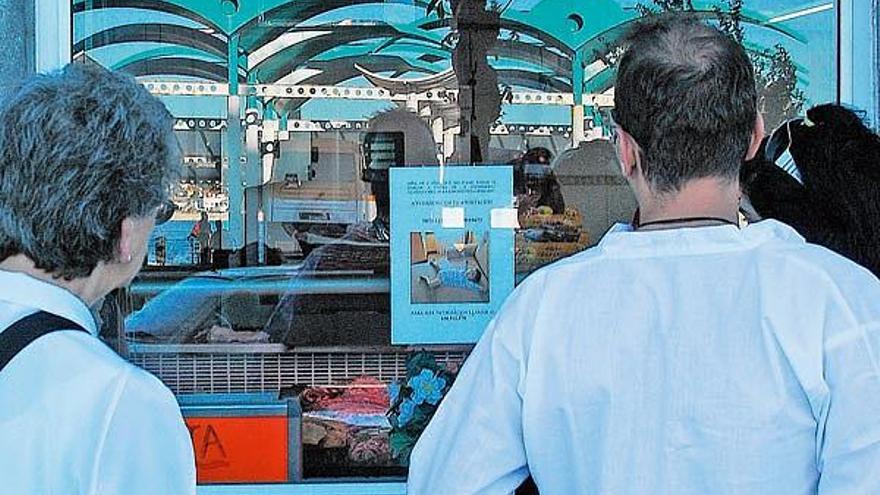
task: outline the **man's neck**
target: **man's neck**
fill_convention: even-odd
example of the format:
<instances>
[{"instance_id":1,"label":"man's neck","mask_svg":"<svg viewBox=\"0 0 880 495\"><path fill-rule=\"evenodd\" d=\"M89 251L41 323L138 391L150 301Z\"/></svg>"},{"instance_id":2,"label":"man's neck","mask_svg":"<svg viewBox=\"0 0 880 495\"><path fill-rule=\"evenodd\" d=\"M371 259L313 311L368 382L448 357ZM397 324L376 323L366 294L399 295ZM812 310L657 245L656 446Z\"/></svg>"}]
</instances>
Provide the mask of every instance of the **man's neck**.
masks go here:
<instances>
[{"instance_id":1,"label":"man's neck","mask_svg":"<svg viewBox=\"0 0 880 495\"><path fill-rule=\"evenodd\" d=\"M100 267L94 270L92 276L67 280L60 277L56 277L49 273L36 267L33 261L27 256L20 254L9 257L0 263L0 270L25 274L37 279L67 290L85 302L87 306L91 306L98 300L105 295L105 291L100 287L99 278L95 275Z\"/></svg>"},{"instance_id":2,"label":"man's neck","mask_svg":"<svg viewBox=\"0 0 880 495\"><path fill-rule=\"evenodd\" d=\"M640 215L639 220L641 224L675 219L708 218L722 219L734 223L738 221L739 186L736 181L729 182L715 178L705 178L690 181L677 193L669 195L647 195L640 200Z\"/></svg>"}]
</instances>

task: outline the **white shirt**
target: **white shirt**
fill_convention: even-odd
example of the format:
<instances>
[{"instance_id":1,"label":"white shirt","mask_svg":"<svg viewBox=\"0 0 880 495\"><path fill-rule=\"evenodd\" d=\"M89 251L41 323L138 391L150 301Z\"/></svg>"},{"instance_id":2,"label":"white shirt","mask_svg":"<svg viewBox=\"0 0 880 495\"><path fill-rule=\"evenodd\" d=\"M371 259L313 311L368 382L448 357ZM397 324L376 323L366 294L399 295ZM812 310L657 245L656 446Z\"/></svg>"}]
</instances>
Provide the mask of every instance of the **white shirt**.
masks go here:
<instances>
[{"instance_id":1,"label":"white shirt","mask_svg":"<svg viewBox=\"0 0 880 495\"><path fill-rule=\"evenodd\" d=\"M409 494L510 494L530 471L542 494L624 494L880 495L880 283L866 270L825 249L807 243L789 227L774 221L765 221L740 230L732 226L637 232L617 225L597 247L538 271L517 288L477 345L412 454Z\"/></svg>"},{"instance_id":2,"label":"white shirt","mask_svg":"<svg viewBox=\"0 0 880 495\"><path fill-rule=\"evenodd\" d=\"M125 361L97 339L94 320L87 306L69 291L21 274L0 271L0 330L39 309L70 319L90 332L59 331L40 338L27 347L0 372L0 493L11 495L29 494L42 495L132 495L195 494L195 468L191 441L174 396L157 378Z\"/></svg>"}]
</instances>

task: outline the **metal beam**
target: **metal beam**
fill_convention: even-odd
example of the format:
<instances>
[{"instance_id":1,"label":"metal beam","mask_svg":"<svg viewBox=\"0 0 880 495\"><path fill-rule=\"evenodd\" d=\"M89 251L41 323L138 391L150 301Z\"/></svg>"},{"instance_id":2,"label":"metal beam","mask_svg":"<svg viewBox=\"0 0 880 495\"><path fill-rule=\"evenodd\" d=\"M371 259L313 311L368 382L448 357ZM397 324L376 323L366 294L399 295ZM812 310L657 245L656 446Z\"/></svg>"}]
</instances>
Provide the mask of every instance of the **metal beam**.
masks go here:
<instances>
[{"instance_id":1,"label":"metal beam","mask_svg":"<svg viewBox=\"0 0 880 495\"><path fill-rule=\"evenodd\" d=\"M317 120L289 119L288 124L288 132L318 132L343 131L361 131L369 129L368 120ZM572 125L543 125L531 123L506 123L492 126L490 130L491 134L496 135L528 134L533 135L563 135L572 133ZM216 119L202 119L186 118L177 120L174 126L175 130L187 130L200 129L217 131L226 128L226 120ZM264 120L255 126L258 131L266 127L277 129L277 121ZM193 163L200 163L198 159L192 158Z\"/></svg>"},{"instance_id":2,"label":"metal beam","mask_svg":"<svg viewBox=\"0 0 880 495\"><path fill-rule=\"evenodd\" d=\"M201 96L211 95L220 96L234 94L241 96L254 95L262 97L304 99L378 100L384 101L405 102L414 98L420 102L435 103L452 103L457 98L458 90L442 88L413 95L401 93L392 93L387 90L371 87L346 87L326 85L252 85L240 84L236 94L227 84L206 82L202 83L186 83L178 81L147 80L142 82L151 93L158 95ZM570 93L530 91L513 91L505 104L570 106L574 105L574 95ZM613 97L606 94L588 94L582 95L584 105L606 107L613 107Z\"/></svg>"}]
</instances>

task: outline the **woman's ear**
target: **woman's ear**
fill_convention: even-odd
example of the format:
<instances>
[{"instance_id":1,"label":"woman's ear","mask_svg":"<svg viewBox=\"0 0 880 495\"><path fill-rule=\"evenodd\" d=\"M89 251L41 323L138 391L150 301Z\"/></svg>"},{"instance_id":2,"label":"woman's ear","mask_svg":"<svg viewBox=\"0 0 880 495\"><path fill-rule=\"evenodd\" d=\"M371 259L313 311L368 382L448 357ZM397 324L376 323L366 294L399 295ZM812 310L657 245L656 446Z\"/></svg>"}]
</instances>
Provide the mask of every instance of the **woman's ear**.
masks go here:
<instances>
[{"instance_id":1,"label":"woman's ear","mask_svg":"<svg viewBox=\"0 0 880 495\"><path fill-rule=\"evenodd\" d=\"M117 261L120 263L128 263L132 261L134 251L135 235L135 226L133 220L127 216L121 223L120 236L117 251Z\"/></svg>"},{"instance_id":2,"label":"woman's ear","mask_svg":"<svg viewBox=\"0 0 880 495\"><path fill-rule=\"evenodd\" d=\"M745 158L746 161L751 160L756 156L758 151L765 136L765 124L762 116L760 112L757 112L754 127L752 131L750 142Z\"/></svg>"}]
</instances>

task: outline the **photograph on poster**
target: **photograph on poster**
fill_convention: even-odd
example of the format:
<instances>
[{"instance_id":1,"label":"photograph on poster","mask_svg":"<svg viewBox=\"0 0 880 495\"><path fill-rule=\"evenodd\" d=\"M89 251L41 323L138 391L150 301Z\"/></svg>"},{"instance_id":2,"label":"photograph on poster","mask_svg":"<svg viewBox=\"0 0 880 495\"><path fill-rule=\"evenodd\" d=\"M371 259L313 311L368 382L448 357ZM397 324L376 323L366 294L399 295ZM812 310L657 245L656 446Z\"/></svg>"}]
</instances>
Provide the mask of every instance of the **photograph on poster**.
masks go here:
<instances>
[{"instance_id":1,"label":"photograph on poster","mask_svg":"<svg viewBox=\"0 0 880 495\"><path fill-rule=\"evenodd\" d=\"M470 230L460 233L410 232L411 257L411 304L449 303L489 303L490 285L488 263L489 235L485 232L479 242L474 231Z\"/></svg>"}]
</instances>

